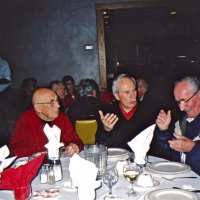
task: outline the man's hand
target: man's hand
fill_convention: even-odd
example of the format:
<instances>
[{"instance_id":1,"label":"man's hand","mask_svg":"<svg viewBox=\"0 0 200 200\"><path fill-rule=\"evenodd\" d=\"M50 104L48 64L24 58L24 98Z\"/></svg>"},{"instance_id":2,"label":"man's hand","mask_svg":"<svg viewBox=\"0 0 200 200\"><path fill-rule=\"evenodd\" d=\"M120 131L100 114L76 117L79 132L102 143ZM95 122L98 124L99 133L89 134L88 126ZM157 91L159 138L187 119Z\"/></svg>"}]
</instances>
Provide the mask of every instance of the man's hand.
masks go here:
<instances>
[{"instance_id":1,"label":"man's hand","mask_svg":"<svg viewBox=\"0 0 200 200\"><path fill-rule=\"evenodd\" d=\"M112 113L113 114L108 113L104 116L102 111L99 111L99 112L101 119L102 122L104 126L104 128L106 131L110 131L115 127L113 126L117 123L118 119L117 115L116 115Z\"/></svg>"},{"instance_id":2,"label":"man's hand","mask_svg":"<svg viewBox=\"0 0 200 200\"><path fill-rule=\"evenodd\" d=\"M174 135L176 138L176 140L171 140L167 141L169 142L170 147L176 151L186 153L191 151L195 144L195 142L190 139L186 138L188 137L181 136L177 134L174 133Z\"/></svg>"},{"instance_id":3,"label":"man's hand","mask_svg":"<svg viewBox=\"0 0 200 200\"><path fill-rule=\"evenodd\" d=\"M160 111L157 117L156 122L157 125L162 132L162 130L166 130L168 129L171 122L171 113L170 109L167 113L163 110L160 110Z\"/></svg>"},{"instance_id":4,"label":"man's hand","mask_svg":"<svg viewBox=\"0 0 200 200\"><path fill-rule=\"evenodd\" d=\"M69 145L65 147L65 152L68 156L72 156L75 152L76 153L78 154L79 152L79 148L76 144L72 143L69 144Z\"/></svg>"}]
</instances>

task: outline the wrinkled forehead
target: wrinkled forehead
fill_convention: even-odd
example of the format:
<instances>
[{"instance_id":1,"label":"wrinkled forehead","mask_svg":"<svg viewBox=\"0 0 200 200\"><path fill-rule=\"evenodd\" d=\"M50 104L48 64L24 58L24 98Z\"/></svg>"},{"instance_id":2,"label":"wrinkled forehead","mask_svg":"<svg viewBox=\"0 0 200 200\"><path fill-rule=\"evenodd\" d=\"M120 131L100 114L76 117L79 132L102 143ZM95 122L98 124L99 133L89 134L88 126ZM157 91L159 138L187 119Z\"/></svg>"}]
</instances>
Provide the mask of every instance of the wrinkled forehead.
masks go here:
<instances>
[{"instance_id":1,"label":"wrinkled forehead","mask_svg":"<svg viewBox=\"0 0 200 200\"><path fill-rule=\"evenodd\" d=\"M48 89L46 90L40 90L35 93L33 97L33 102L47 102L51 100L55 100L57 99L57 95L52 90Z\"/></svg>"},{"instance_id":2,"label":"wrinkled forehead","mask_svg":"<svg viewBox=\"0 0 200 200\"><path fill-rule=\"evenodd\" d=\"M135 82L132 78L126 77L122 78L118 83L118 86L121 87L126 85L133 86L135 88L136 87L136 83Z\"/></svg>"}]
</instances>

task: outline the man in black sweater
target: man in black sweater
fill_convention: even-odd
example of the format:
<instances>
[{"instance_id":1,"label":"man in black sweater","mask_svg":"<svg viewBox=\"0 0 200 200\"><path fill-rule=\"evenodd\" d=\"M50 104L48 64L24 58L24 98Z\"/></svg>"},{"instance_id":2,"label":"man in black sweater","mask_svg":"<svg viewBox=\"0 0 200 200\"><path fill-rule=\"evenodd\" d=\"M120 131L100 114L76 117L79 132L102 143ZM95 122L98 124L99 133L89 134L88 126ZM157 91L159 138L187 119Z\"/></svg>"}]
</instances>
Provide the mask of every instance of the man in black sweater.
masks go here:
<instances>
[{"instance_id":1,"label":"man in black sweater","mask_svg":"<svg viewBox=\"0 0 200 200\"><path fill-rule=\"evenodd\" d=\"M96 143L106 143L107 147L120 148L124 148L130 150L129 146L126 143L136 136L136 135L149 126L154 123L155 118L151 117L149 111L145 107L138 104L137 99L137 89L136 82L134 78L126 74L121 74L113 81L112 90L114 95L118 102L114 103L112 112L107 113L99 112L101 117L102 125L98 127L96 138Z\"/></svg>"}]
</instances>

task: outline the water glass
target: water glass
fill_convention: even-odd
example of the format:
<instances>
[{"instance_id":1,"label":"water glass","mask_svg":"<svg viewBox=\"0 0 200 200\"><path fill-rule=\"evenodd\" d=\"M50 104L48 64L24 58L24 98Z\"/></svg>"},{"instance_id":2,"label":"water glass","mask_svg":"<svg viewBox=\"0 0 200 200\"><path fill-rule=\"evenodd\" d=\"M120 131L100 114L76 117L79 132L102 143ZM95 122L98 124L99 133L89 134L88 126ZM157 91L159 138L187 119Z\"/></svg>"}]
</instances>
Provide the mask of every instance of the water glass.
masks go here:
<instances>
[{"instance_id":1,"label":"water glass","mask_svg":"<svg viewBox=\"0 0 200 200\"><path fill-rule=\"evenodd\" d=\"M109 199L118 199L118 197L117 196L112 194L112 186L116 184L118 180L119 176L118 178L118 173L116 168L114 167L109 167L111 168L107 168L104 175L103 180L103 182L107 185L109 189L109 194L103 198L106 200Z\"/></svg>"},{"instance_id":2,"label":"water glass","mask_svg":"<svg viewBox=\"0 0 200 200\"><path fill-rule=\"evenodd\" d=\"M89 161L94 163L98 169L97 180L101 179L102 178L104 174L106 169L107 157L107 147L101 144L98 144L94 145L85 145L84 147L84 151L85 159Z\"/></svg>"}]
</instances>

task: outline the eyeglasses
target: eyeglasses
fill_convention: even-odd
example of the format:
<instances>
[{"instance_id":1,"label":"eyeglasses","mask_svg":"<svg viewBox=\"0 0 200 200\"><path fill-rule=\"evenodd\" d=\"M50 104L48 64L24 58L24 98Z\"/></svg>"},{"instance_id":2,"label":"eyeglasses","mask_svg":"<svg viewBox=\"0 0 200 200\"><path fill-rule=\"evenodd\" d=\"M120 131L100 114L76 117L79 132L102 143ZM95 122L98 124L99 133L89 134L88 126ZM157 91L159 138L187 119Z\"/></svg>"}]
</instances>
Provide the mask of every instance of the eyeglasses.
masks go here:
<instances>
[{"instance_id":1,"label":"eyeglasses","mask_svg":"<svg viewBox=\"0 0 200 200\"><path fill-rule=\"evenodd\" d=\"M59 101L57 100L51 100L48 102L34 103L37 104L48 104L53 107L55 104L55 103L59 104Z\"/></svg>"},{"instance_id":2,"label":"eyeglasses","mask_svg":"<svg viewBox=\"0 0 200 200\"><path fill-rule=\"evenodd\" d=\"M180 106L180 104L186 104L198 93L200 89L198 89L191 97L186 100L182 99L178 101L175 101L178 106Z\"/></svg>"}]
</instances>

